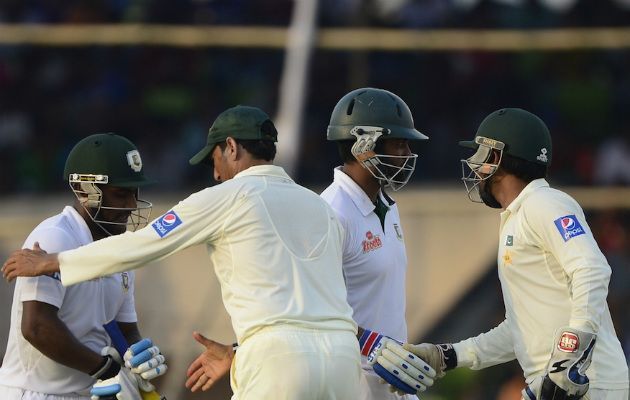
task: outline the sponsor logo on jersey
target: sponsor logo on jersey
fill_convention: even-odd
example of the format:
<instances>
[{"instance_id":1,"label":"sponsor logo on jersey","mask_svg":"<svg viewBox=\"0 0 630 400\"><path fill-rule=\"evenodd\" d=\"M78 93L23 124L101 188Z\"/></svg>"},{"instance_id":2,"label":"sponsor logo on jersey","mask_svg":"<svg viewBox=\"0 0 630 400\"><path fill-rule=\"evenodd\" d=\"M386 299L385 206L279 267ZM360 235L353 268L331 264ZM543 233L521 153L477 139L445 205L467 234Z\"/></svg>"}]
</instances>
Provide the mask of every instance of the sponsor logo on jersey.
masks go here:
<instances>
[{"instance_id":1,"label":"sponsor logo on jersey","mask_svg":"<svg viewBox=\"0 0 630 400\"><path fill-rule=\"evenodd\" d=\"M382 241L379 235L373 235L372 231L367 231L366 234L366 240L363 240L362 244L363 252L364 254L382 247Z\"/></svg>"},{"instance_id":2,"label":"sponsor logo on jersey","mask_svg":"<svg viewBox=\"0 0 630 400\"><path fill-rule=\"evenodd\" d=\"M577 335L573 333L564 331L562 334L557 346L560 351L567 352L571 353L576 351L579 347L579 339Z\"/></svg>"},{"instance_id":3,"label":"sponsor logo on jersey","mask_svg":"<svg viewBox=\"0 0 630 400\"><path fill-rule=\"evenodd\" d=\"M513 246L513 236L511 235L507 235L505 245L508 246Z\"/></svg>"},{"instance_id":4,"label":"sponsor logo on jersey","mask_svg":"<svg viewBox=\"0 0 630 400\"><path fill-rule=\"evenodd\" d=\"M164 237L170 232L182 223L182 221L177 214L173 211L169 211L152 223L153 230L154 229L160 237Z\"/></svg>"},{"instance_id":5,"label":"sponsor logo on jersey","mask_svg":"<svg viewBox=\"0 0 630 400\"><path fill-rule=\"evenodd\" d=\"M561 217L555 220L554 223L565 242L576 236L580 235L585 234L585 231L577 219L575 215L566 215L568 216Z\"/></svg>"}]
</instances>

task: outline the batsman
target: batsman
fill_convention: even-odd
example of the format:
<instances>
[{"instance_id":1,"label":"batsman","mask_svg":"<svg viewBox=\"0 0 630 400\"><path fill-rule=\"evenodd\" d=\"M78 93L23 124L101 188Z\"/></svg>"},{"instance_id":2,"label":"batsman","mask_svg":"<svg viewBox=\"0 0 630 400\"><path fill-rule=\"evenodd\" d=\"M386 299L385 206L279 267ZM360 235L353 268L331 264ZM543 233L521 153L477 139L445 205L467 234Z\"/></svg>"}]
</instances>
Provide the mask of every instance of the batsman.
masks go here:
<instances>
[{"instance_id":1,"label":"batsman","mask_svg":"<svg viewBox=\"0 0 630 400\"><path fill-rule=\"evenodd\" d=\"M121 399L140 400L140 387L147 391L154 389L147 380L166 373L165 358L150 340L141 338L138 328L134 299L134 272L123 271L118 273L85 282L69 287L63 286L58 273L35 277L22 277L17 279L11 313L11 322L7 349L0 372L0 400L89 400L92 393L107 393ZM24 248L40 248L49 252L57 252L73 249L141 227L147 223L152 204L138 197L139 188L152 182L145 177L139 151L134 144L124 137L110 133L90 135L76 144L67 157L64 176L75 197L74 204L39 224L25 241ZM113 320L117 322L128 343L140 343L134 363L131 353L127 353L128 367L110 345L111 341L102 325ZM79 266L88 271L91 264L85 263Z\"/></svg>"}]
</instances>

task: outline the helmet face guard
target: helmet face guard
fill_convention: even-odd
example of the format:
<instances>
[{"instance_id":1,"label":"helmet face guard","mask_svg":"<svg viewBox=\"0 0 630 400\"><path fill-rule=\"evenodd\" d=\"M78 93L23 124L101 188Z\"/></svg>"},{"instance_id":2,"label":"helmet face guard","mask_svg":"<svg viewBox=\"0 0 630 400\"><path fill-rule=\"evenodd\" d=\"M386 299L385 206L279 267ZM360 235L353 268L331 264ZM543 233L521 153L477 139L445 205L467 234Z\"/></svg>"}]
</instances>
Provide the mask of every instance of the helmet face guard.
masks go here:
<instances>
[{"instance_id":1,"label":"helmet face guard","mask_svg":"<svg viewBox=\"0 0 630 400\"><path fill-rule=\"evenodd\" d=\"M130 208L103 206L103 192L98 185L108 184L109 179L107 175L81 174L74 173L69 175L69 184L71 189L84 209L86 210L92 221L96 224L106 233L110 236L114 234L107 229L107 225L115 225L126 226L127 230L135 231L142 228L148 224L152 208L152 203L139 198L139 189L136 189L136 208ZM121 222L109 221L102 219L101 210L128 211L130 214L126 222Z\"/></svg>"},{"instance_id":2,"label":"helmet face guard","mask_svg":"<svg viewBox=\"0 0 630 400\"><path fill-rule=\"evenodd\" d=\"M497 170L500 164L505 146L506 145L502 142L480 136L476 136L474 141L478 146L476 151L470 158L461 160L462 170L462 180L466 188L469 199L474 202L479 203L483 203L480 192L480 184L491 177ZM499 160L495 163L491 162L494 150L499 151Z\"/></svg>"},{"instance_id":3,"label":"helmet face guard","mask_svg":"<svg viewBox=\"0 0 630 400\"><path fill-rule=\"evenodd\" d=\"M417 154L413 154L403 156L382 154L375 153L374 150L378 138L385 134L389 134L389 129L380 127L370 126L355 126L350 130L350 134L357 138L351 149L352 154L361 164L365 168L384 186L396 191L406 185L415 169Z\"/></svg>"}]
</instances>

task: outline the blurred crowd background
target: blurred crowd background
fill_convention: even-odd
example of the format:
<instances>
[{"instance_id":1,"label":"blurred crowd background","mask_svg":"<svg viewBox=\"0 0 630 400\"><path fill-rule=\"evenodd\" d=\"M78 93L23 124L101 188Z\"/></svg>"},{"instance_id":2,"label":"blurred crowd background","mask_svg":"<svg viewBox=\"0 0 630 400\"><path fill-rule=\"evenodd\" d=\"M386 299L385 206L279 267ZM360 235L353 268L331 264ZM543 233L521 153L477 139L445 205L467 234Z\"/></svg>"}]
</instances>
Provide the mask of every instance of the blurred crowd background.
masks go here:
<instances>
[{"instance_id":1,"label":"blurred crowd background","mask_svg":"<svg viewBox=\"0 0 630 400\"><path fill-rule=\"evenodd\" d=\"M256 105L273 115L278 111L279 87L285 54L282 49L220 48L178 48L163 46L92 46L62 47L0 44L0 198L63 192L67 187L61 178L65 158L73 145L84 136L98 132L115 132L131 138L139 147L148 174L160 181L154 191L191 192L212 183L209 171L189 167L188 160L203 144L210 124L221 111L237 104ZM349 90L367 85L391 90L403 98L412 110L417 128L432 139L417 150L420 156L412 184L419 187L456 186L461 173L457 140L471 138L483 117L495 109L508 106L525 108L542 117L551 129L554 145L550 183L561 186L627 186L630 182L630 49L543 51L343 51L315 49L310 62L304 117L300 127L301 145L294 150L299 161L294 176L300 184L321 189L332 179L332 169L338 162L335 146L325 141L328 118L338 99ZM630 23L630 0L320 0L318 27L377 27L419 29L525 29L571 27L628 27ZM1 0L0 24L77 24L130 23L203 26L208 25L289 26L294 0ZM609 305L626 353L630 356L630 290L630 211L625 207L589 211L589 222L614 271L610 287ZM425 339L441 341L461 339L494 326L504 315L495 269L489 268L488 276L460 301L452 316L469 313L476 316L474 324L459 328L447 317ZM483 372L457 371L435 389L444 399L512 399L522 385L522 374L515 363L509 368L492 368Z\"/></svg>"}]
</instances>

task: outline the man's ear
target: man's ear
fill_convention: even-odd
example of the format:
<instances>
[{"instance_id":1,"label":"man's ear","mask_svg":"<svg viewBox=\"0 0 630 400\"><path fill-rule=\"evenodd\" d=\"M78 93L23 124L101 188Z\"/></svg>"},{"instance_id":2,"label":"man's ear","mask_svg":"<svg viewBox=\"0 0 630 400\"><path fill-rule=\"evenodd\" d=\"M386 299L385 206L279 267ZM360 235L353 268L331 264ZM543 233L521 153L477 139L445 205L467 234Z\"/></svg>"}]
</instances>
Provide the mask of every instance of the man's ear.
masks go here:
<instances>
[{"instance_id":1,"label":"man's ear","mask_svg":"<svg viewBox=\"0 0 630 400\"><path fill-rule=\"evenodd\" d=\"M229 136L226 140L226 152L227 152L226 156L228 159L235 160L238 158L240 149L238 144L234 138L230 137Z\"/></svg>"}]
</instances>

